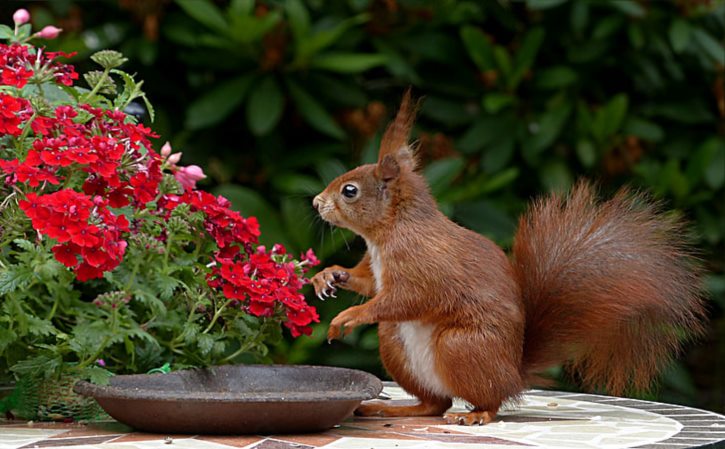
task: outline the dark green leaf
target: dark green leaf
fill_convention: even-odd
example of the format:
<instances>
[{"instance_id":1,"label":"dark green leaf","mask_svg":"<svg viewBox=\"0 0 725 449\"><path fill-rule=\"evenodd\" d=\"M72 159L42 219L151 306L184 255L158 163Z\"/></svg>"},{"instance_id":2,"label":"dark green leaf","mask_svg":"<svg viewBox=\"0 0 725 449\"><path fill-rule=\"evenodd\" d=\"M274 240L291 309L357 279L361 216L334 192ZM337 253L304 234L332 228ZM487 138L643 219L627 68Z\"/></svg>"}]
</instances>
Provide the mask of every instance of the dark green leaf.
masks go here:
<instances>
[{"instance_id":1,"label":"dark green leaf","mask_svg":"<svg viewBox=\"0 0 725 449\"><path fill-rule=\"evenodd\" d=\"M569 0L526 0L527 8L535 10L540 10L552 8L558 6L567 2Z\"/></svg>"},{"instance_id":2,"label":"dark green leaf","mask_svg":"<svg viewBox=\"0 0 725 449\"><path fill-rule=\"evenodd\" d=\"M567 66L557 66L545 69L538 73L535 81L537 86L543 89L558 89L569 85L577 81L578 77L577 72Z\"/></svg>"},{"instance_id":3,"label":"dark green leaf","mask_svg":"<svg viewBox=\"0 0 725 449\"><path fill-rule=\"evenodd\" d=\"M520 82L528 70L532 67L545 36L544 28L536 27L528 31L524 37L520 47L516 53L513 64L513 70L508 82L509 89L514 89Z\"/></svg>"},{"instance_id":4,"label":"dark green leaf","mask_svg":"<svg viewBox=\"0 0 725 449\"><path fill-rule=\"evenodd\" d=\"M480 71L484 72L495 69L496 65L493 53L493 46L489 41L488 37L479 29L471 26L466 26L461 29L460 34L469 55Z\"/></svg>"},{"instance_id":5,"label":"dark green leaf","mask_svg":"<svg viewBox=\"0 0 725 449\"><path fill-rule=\"evenodd\" d=\"M556 140L560 134L571 112L571 107L568 105L554 107L545 112L537 122L532 123L529 127L530 136L523 142L523 149L525 157L531 162L534 156L552 145Z\"/></svg>"},{"instance_id":6,"label":"dark green leaf","mask_svg":"<svg viewBox=\"0 0 725 449\"><path fill-rule=\"evenodd\" d=\"M463 102L436 96L429 96L425 101L421 109L421 114L448 125L451 126L463 125L471 122L475 117L475 112Z\"/></svg>"},{"instance_id":7,"label":"dark green leaf","mask_svg":"<svg viewBox=\"0 0 725 449\"><path fill-rule=\"evenodd\" d=\"M580 1L576 1L572 3L571 13L571 17L570 19L572 28L579 34L583 33L587 26L589 21L589 3Z\"/></svg>"},{"instance_id":8,"label":"dark green leaf","mask_svg":"<svg viewBox=\"0 0 725 449\"><path fill-rule=\"evenodd\" d=\"M710 187L715 190L722 188L725 183L725 143L720 140L720 145L714 147L714 153L710 162L705 172L705 180Z\"/></svg>"},{"instance_id":9,"label":"dark green leaf","mask_svg":"<svg viewBox=\"0 0 725 449\"><path fill-rule=\"evenodd\" d=\"M186 114L186 126L192 129L198 129L207 127L215 124L221 121L231 114L243 101L254 79L254 75L249 74L239 77L233 79L222 83L191 103Z\"/></svg>"},{"instance_id":10,"label":"dark green leaf","mask_svg":"<svg viewBox=\"0 0 725 449\"><path fill-rule=\"evenodd\" d=\"M626 94L621 93L616 95L605 105L596 112L592 126L592 131L596 139L601 142L616 133L620 128L627 113L628 105L628 98Z\"/></svg>"},{"instance_id":11,"label":"dark green leaf","mask_svg":"<svg viewBox=\"0 0 725 449\"><path fill-rule=\"evenodd\" d=\"M268 133L276 126L282 115L284 108L284 97L276 81L272 76L268 76L257 85L252 88L252 92L246 107L247 123L251 131L256 135L263 135Z\"/></svg>"},{"instance_id":12,"label":"dark green leaf","mask_svg":"<svg viewBox=\"0 0 725 449\"><path fill-rule=\"evenodd\" d=\"M346 136L344 132L334 119L316 99L294 83L289 80L288 85L290 94L298 111L305 121L317 130L337 139L342 139Z\"/></svg>"},{"instance_id":13,"label":"dark green leaf","mask_svg":"<svg viewBox=\"0 0 725 449\"><path fill-rule=\"evenodd\" d=\"M224 33L228 32L228 25L221 11L209 0L175 0L178 5L190 16L211 29Z\"/></svg>"},{"instance_id":14,"label":"dark green leaf","mask_svg":"<svg viewBox=\"0 0 725 449\"><path fill-rule=\"evenodd\" d=\"M692 37L715 64L723 65L725 62L725 49L723 46L722 42L714 38L706 31L700 28L695 28L692 33Z\"/></svg>"},{"instance_id":15,"label":"dark green leaf","mask_svg":"<svg viewBox=\"0 0 725 449\"><path fill-rule=\"evenodd\" d=\"M303 174L286 173L276 175L272 180L272 184L280 191L286 194L298 194L314 196L322 191L325 187L318 180L313 177Z\"/></svg>"},{"instance_id":16,"label":"dark green leaf","mask_svg":"<svg viewBox=\"0 0 725 449\"><path fill-rule=\"evenodd\" d=\"M255 0L231 0L229 8L229 14L235 16L247 16L251 15L254 10Z\"/></svg>"},{"instance_id":17,"label":"dark green leaf","mask_svg":"<svg viewBox=\"0 0 725 449\"><path fill-rule=\"evenodd\" d=\"M573 175L567 166L562 162L557 161L548 163L543 166L540 173L542 183L548 191L552 191L565 192L573 183Z\"/></svg>"},{"instance_id":18,"label":"dark green leaf","mask_svg":"<svg viewBox=\"0 0 725 449\"><path fill-rule=\"evenodd\" d=\"M675 18L671 24L669 30L669 39L673 50L677 53L681 53L689 44L691 37L691 27L686 21L680 18Z\"/></svg>"},{"instance_id":19,"label":"dark green leaf","mask_svg":"<svg viewBox=\"0 0 725 449\"><path fill-rule=\"evenodd\" d=\"M337 159L326 159L319 162L316 167L318 173L324 184L326 185L339 176L348 171L346 167Z\"/></svg>"},{"instance_id":20,"label":"dark green leaf","mask_svg":"<svg viewBox=\"0 0 725 449\"><path fill-rule=\"evenodd\" d=\"M284 4L291 29L296 39L299 40L304 39L309 32L310 22L309 11L308 13L307 8L303 2L299 0L287 0Z\"/></svg>"},{"instance_id":21,"label":"dark green leaf","mask_svg":"<svg viewBox=\"0 0 725 449\"><path fill-rule=\"evenodd\" d=\"M387 63L386 55L378 54L350 53L334 53L333 52L318 55L313 58L310 65L316 68L341 73L355 73L362 72Z\"/></svg>"},{"instance_id":22,"label":"dark green leaf","mask_svg":"<svg viewBox=\"0 0 725 449\"><path fill-rule=\"evenodd\" d=\"M637 2L633 0L609 0L606 4L632 17L638 18L642 18L646 15L646 11L642 5Z\"/></svg>"},{"instance_id":23,"label":"dark green leaf","mask_svg":"<svg viewBox=\"0 0 725 449\"><path fill-rule=\"evenodd\" d=\"M664 137L664 132L660 126L653 122L637 117L630 117L625 121L623 129L624 133L638 137L642 139L654 142L661 141Z\"/></svg>"},{"instance_id":24,"label":"dark green leaf","mask_svg":"<svg viewBox=\"0 0 725 449\"><path fill-rule=\"evenodd\" d=\"M592 143L588 140L580 140L577 144L576 149L577 155L580 161L584 167L591 168L595 164L597 157L596 149Z\"/></svg>"},{"instance_id":25,"label":"dark green leaf","mask_svg":"<svg viewBox=\"0 0 725 449\"><path fill-rule=\"evenodd\" d=\"M463 203L457 206L453 216L465 226L475 231L488 236L499 242L506 242L510 240L515 228L515 222L502 209L492 202L484 200L470 203Z\"/></svg>"},{"instance_id":26,"label":"dark green leaf","mask_svg":"<svg viewBox=\"0 0 725 449\"><path fill-rule=\"evenodd\" d=\"M483 105L485 110L490 113L494 114L500 111L506 107L514 103L516 99L511 95L503 93L498 93L494 92L485 96L483 100Z\"/></svg>"},{"instance_id":27,"label":"dark green leaf","mask_svg":"<svg viewBox=\"0 0 725 449\"><path fill-rule=\"evenodd\" d=\"M425 168L424 173L434 195L437 195L448 187L451 183L460 173L464 166L464 162L462 158L448 158L434 161Z\"/></svg>"}]
</instances>

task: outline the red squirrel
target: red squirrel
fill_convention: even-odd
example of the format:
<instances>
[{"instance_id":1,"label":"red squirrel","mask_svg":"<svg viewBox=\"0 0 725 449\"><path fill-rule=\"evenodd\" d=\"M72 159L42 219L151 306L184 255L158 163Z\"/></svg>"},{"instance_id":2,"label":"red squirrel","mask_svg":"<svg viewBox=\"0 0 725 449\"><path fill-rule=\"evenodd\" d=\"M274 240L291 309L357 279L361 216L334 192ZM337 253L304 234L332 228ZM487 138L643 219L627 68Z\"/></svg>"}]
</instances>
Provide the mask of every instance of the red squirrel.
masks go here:
<instances>
[{"instance_id":1,"label":"red squirrel","mask_svg":"<svg viewBox=\"0 0 725 449\"><path fill-rule=\"evenodd\" d=\"M377 163L360 166L332 181L312 202L323 220L363 236L368 252L354 268L330 266L311 279L318 296L334 295L338 287L372 298L365 303L348 308L332 319L327 338L335 340L361 324L378 323L380 357L387 371L400 386L420 400L416 406L394 406L381 401L364 402L355 413L365 416L443 416L457 396L474 405L471 412L445 414L446 422L467 425L491 423L504 401L517 399L527 387L541 382L540 373L551 366L564 363L586 389L604 389L613 395L646 388L679 349L684 336L695 336L703 332L704 309L698 264L683 236L682 221L659 211L657 205L623 189L606 202L599 202L592 186L581 181L566 195L554 194L534 202L519 221L510 259L494 242L449 220L438 208L424 177L416 171L416 158L408 143L416 108L408 90L396 117L383 134Z\"/></svg>"}]
</instances>

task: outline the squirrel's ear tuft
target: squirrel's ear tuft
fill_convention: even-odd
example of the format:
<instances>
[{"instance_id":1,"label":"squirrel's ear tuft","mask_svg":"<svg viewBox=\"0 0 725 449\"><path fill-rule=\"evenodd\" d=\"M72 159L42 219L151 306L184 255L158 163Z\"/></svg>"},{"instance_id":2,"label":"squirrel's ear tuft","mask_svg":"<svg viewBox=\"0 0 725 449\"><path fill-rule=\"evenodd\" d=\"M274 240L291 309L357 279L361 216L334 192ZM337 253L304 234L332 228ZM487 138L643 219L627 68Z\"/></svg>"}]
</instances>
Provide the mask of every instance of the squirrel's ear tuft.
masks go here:
<instances>
[{"instance_id":1,"label":"squirrel's ear tuft","mask_svg":"<svg viewBox=\"0 0 725 449\"><path fill-rule=\"evenodd\" d=\"M399 175L400 171L400 166L396 160L392 155L385 155L378 163L375 172L376 176L384 182L388 182L394 179Z\"/></svg>"},{"instance_id":2,"label":"squirrel's ear tuft","mask_svg":"<svg viewBox=\"0 0 725 449\"><path fill-rule=\"evenodd\" d=\"M408 145L411 130L414 123L417 110L417 102L412 101L411 90L409 87L403 97L400 108L394 120L387 128L382 138L381 143L378 161L379 166L386 155L392 155L399 163L408 164L414 169L415 163L413 154Z\"/></svg>"}]
</instances>

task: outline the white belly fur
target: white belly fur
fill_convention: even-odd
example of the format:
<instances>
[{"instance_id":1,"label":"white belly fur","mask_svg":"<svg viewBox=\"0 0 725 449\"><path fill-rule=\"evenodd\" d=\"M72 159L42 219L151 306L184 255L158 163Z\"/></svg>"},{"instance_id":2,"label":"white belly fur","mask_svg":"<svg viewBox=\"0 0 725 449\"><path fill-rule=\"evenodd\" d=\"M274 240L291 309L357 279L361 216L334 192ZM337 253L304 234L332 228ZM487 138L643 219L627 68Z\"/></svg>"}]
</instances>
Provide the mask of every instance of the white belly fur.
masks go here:
<instances>
[{"instance_id":1,"label":"white belly fur","mask_svg":"<svg viewBox=\"0 0 725 449\"><path fill-rule=\"evenodd\" d=\"M417 321L398 322L398 334L404 349L408 372L416 379L420 387L434 395L444 397L452 397L452 395L435 370L434 355L432 349L432 337L435 326L431 324L425 324ZM380 252L376 246L366 242L370 259L370 265L375 281L376 293L382 289L382 266Z\"/></svg>"},{"instance_id":2,"label":"white belly fur","mask_svg":"<svg viewBox=\"0 0 725 449\"><path fill-rule=\"evenodd\" d=\"M444 397L451 397L453 396L436 371L431 339L436 326L432 324L425 324L418 321L407 321L398 324L398 334L405 350L408 370L417 381L420 387L429 392L437 396Z\"/></svg>"}]
</instances>

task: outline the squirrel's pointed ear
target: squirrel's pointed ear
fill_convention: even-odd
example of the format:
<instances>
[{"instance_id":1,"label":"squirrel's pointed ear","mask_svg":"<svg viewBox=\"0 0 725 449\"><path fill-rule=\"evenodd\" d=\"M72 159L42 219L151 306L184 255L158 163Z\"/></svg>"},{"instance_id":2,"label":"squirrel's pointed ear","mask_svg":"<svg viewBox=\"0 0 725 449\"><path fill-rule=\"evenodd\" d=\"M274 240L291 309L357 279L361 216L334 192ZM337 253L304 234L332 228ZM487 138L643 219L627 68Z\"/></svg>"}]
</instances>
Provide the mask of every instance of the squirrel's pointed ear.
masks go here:
<instances>
[{"instance_id":1,"label":"squirrel's pointed ear","mask_svg":"<svg viewBox=\"0 0 725 449\"><path fill-rule=\"evenodd\" d=\"M379 166L386 156L390 155L396 159L399 165L409 165L411 169L415 168L416 162L412 151L408 145L411 130L414 124L417 107L417 104L412 99L410 87L405 93L402 100L400 108L395 118L386 130L382 138L381 143L378 161Z\"/></svg>"},{"instance_id":2,"label":"squirrel's pointed ear","mask_svg":"<svg viewBox=\"0 0 725 449\"><path fill-rule=\"evenodd\" d=\"M396 160L392 155L385 155L382 160L378 162L375 172L376 176L384 182L388 182L394 179L399 175L400 171L400 166Z\"/></svg>"}]
</instances>

